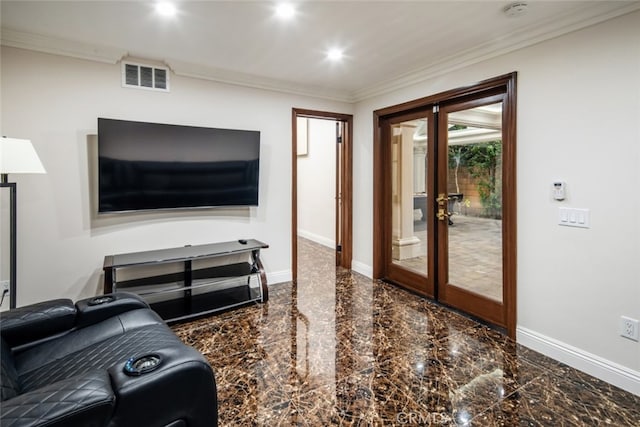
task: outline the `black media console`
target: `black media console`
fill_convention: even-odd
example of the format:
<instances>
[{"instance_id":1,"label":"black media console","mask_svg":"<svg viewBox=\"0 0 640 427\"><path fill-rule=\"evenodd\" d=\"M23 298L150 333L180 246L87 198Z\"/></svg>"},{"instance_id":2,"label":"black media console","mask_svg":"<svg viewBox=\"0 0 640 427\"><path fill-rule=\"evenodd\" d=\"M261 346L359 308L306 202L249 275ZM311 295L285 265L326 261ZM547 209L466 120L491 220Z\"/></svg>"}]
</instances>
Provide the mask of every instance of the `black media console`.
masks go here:
<instances>
[{"instance_id":1,"label":"black media console","mask_svg":"<svg viewBox=\"0 0 640 427\"><path fill-rule=\"evenodd\" d=\"M268 300L268 290L266 276L260 258L260 250L269 247L265 243L252 239L236 241L127 253L106 256L104 260L104 294L119 291L133 292L143 297L162 318L170 322L227 309L252 302L264 302Z\"/></svg>"}]
</instances>

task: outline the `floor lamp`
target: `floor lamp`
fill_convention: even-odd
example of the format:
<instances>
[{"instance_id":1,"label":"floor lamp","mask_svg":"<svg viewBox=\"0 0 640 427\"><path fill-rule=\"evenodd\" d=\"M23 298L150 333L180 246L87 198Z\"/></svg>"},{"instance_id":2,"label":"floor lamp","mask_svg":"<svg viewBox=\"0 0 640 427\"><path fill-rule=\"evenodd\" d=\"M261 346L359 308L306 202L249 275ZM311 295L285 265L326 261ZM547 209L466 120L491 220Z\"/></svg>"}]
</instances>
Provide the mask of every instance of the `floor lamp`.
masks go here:
<instances>
[{"instance_id":1,"label":"floor lamp","mask_svg":"<svg viewBox=\"0 0 640 427\"><path fill-rule=\"evenodd\" d=\"M9 261L10 273L9 291L10 301L10 308L16 308L16 268L17 264L16 260L17 232L17 182L8 182L8 173L46 173L44 168L30 140L2 137L0 140L0 187L5 187L9 188L10 194L10 205L9 209L10 223L10 263Z\"/></svg>"}]
</instances>

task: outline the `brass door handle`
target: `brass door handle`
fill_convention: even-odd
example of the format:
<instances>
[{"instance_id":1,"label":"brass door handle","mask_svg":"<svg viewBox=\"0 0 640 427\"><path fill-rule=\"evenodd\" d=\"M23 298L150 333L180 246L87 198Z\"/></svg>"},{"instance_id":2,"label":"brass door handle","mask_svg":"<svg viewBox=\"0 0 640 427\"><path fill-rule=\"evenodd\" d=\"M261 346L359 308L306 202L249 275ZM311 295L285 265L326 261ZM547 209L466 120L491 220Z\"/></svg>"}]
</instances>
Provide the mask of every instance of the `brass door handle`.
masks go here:
<instances>
[{"instance_id":1,"label":"brass door handle","mask_svg":"<svg viewBox=\"0 0 640 427\"><path fill-rule=\"evenodd\" d=\"M437 219L441 221L445 221L450 215L445 209L439 209L438 208Z\"/></svg>"},{"instance_id":2,"label":"brass door handle","mask_svg":"<svg viewBox=\"0 0 640 427\"><path fill-rule=\"evenodd\" d=\"M440 193L437 199L436 200L439 206L444 206L447 201L448 203L449 198L444 193Z\"/></svg>"}]
</instances>

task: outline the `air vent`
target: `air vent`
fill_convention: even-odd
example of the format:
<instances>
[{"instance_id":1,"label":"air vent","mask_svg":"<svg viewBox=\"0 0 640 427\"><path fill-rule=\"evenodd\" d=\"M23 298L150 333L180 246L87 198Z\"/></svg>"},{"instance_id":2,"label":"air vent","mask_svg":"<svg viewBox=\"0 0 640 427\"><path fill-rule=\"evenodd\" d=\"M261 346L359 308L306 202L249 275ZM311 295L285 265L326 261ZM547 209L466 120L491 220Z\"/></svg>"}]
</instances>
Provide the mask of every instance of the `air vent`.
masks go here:
<instances>
[{"instance_id":1,"label":"air vent","mask_svg":"<svg viewBox=\"0 0 640 427\"><path fill-rule=\"evenodd\" d=\"M151 66L142 64L130 63L123 62L122 67L122 86L161 91L168 92L169 90L169 72L168 68Z\"/></svg>"}]
</instances>

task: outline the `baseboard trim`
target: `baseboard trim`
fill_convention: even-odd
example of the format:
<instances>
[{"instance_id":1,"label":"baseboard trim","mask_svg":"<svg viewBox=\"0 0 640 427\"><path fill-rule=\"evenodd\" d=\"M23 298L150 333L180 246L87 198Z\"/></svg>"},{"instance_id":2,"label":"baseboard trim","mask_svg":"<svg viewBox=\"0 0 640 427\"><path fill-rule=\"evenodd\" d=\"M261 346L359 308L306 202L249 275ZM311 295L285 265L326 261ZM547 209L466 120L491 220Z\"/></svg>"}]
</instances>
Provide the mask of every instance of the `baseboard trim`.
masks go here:
<instances>
[{"instance_id":1,"label":"baseboard trim","mask_svg":"<svg viewBox=\"0 0 640 427\"><path fill-rule=\"evenodd\" d=\"M369 278L372 278L373 274L372 269L372 267L364 263L354 260L352 260L352 270L365 276Z\"/></svg>"},{"instance_id":2,"label":"baseboard trim","mask_svg":"<svg viewBox=\"0 0 640 427\"><path fill-rule=\"evenodd\" d=\"M628 368L565 343L523 327L517 327L516 331L518 343L604 381L634 394L640 396L640 372Z\"/></svg>"},{"instance_id":3,"label":"baseboard trim","mask_svg":"<svg viewBox=\"0 0 640 427\"><path fill-rule=\"evenodd\" d=\"M298 229L298 236L300 237L305 238L314 242L335 250L335 240L304 230Z\"/></svg>"},{"instance_id":4,"label":"baseboard trim","mask_svg":"<svg viewBox=\"0 0 640 427\"><path fill-rule=\"evenodd\" d=\"M285 270L283 271L267 273L267 283L269 286L275 284L288 282L292 281L292 274L291 270Z\"/></svg>"}]
</instances>

